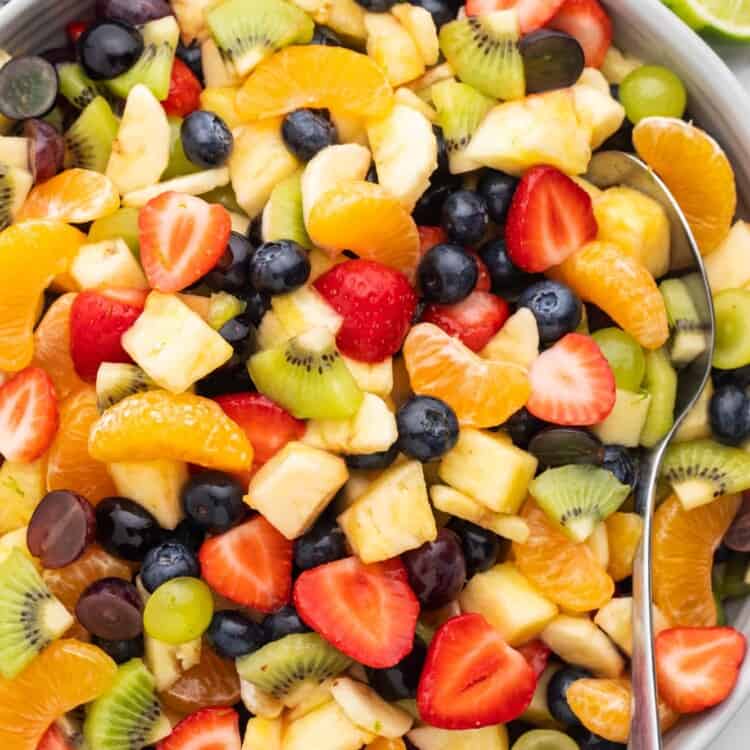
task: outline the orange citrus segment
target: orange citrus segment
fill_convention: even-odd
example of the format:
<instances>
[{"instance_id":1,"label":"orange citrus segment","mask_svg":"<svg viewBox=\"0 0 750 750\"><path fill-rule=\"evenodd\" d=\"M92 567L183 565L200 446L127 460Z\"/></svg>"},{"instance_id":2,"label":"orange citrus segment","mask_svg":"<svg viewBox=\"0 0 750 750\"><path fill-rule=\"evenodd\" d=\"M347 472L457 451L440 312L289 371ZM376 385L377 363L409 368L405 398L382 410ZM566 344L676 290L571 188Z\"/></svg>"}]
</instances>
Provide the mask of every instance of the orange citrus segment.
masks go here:
<instances>
[{"instance_id":1,"label":"orange citrus segment","mask_svg":"<svg viewBox=\"0 0 750 750\"><path fill-rule=\"evenodd\" d=\"M73 223L83 223L92 221L115 212L120 206L120 196L112 181L101 173L80 169L69 169L33 188L20 211L17 220L22 221L30 219L50 219Z\"/></svg>"},{"instance_id":2,"label":"orange citrus segment","mask_svg":"<svg viewBox=\"0 0 750 750\"><path fill-rule=\"evenodd\" d=\"M209 399L187 393L179 395L157 390L133 395L119 402L105 412L94 426L89 439L90 456L107 463L122 461L144 461L162 459L180 460L230 472L250 470L253 459L253 449L242 429L226 415L219 405Z\"/></svg>"},{"instance_id":3,"label":"orange citrus segment","mask_svg":"<svg viewBox=\"0 0 750 750\"><path fill-rule=\"evenodd\" d=\"M375 62L365 55L340 47L313 46L287 47L259 64L248 78L237 96L236 105L240 116L246 120L282 115L299 108L325 108L366 118L376 118L385 115L393 104L393 92L385 74Z\"/></svg>"},{"instance_id":4,"label":"orange citrus segment","mask_svg":"<svg viewBox=\"0 0 750 750\"><path fill-rule=\"evenodd\" d=\"M517 564L522 573L536 585L544 595L569 612L587 612L601 607L611 599L614 593L614 582L596 558L590 546L585 543L574 543L561 530L550 522L546 515L533 500L528 500L522 510L521 515L528 524L530 533L526 544L513 543L513 549Z\"/></svg>"},{"instance_id":5,"label":"orange citrus segment","mask_svg":"<svg viewBox=\"0 0 750 750\"><path fill-rule=\"evenodd\" d=\"M643 533L643 520L638 514L618 512L605 520L609 550L608 572L616 582L622 581L632 575L634 558Z\"/></svg>"},{"instance_id":6,"label":"orange citrus segment","mask_svg":"<svg viewBox=\"0 0 750 750\"><path fill-rule=\"evenodd\" d=\"M30 665L12 680L0 678L0 745L5 750L35 750L40 739L50 724L67 712L98 697L109 689L114 681L116 666L113 660L97 647L68 639L56 641L40 654Z\"/></svg>"},{"instance_id":7,"label":"orange citrus segment","mask_svg":"<svg viewBox=\"0 0 750 750\"><path fill-rule=\"evenodd\" d=\"M86 241L86 236L76 229L60 222L40 221L12 225L0 234L0 343L0 370L13 371L21 370L31 363L34 347L33 327L36 321L43 292L55 276L66 271L81 245Z\"/></svg>"},{"instance_id":8,"label":"orange citrus segment","mask_svg":"<svg viewBox=\"0 0 750 750\"><path fill-rule=\"evenodd\" d=\"M404 357L413 393L441 398L452 407L462 426L491 427L504 423L510 416L524 406L530 393L527 371L515 364L482 359L457 339L452 337L436 326L428 323L422 323L412 328L404 344Z\"/></svg>"},{"instance_id":9,"label":"orange citrus segment","mask_svg":"<svg viewBox=\"0 0 750 750\"><path fill-rule=\"evenodd\" d=\"M734 172L726 155L718 143L704 131L682 120L665 117L651 117L641 121L633 130L633 142L639 155L667 185L685 214L702 254L706 255L717 249L729 232L737 206L737 196Z\"/></svg>"},{"instance_id":10,"label":"orange citrus segment","mask_svg":"<svg viewBox=\"0 0 750 750\"><path fill-rule=\"evenodd\" d=\"M591 242L560 265L548 271L551 277L568 285L584 300L596 304L646 349L657 349L665 343L669 335L668 321L665 304L654 279L646 268L636 259L627 255L615 245L599 242Z\"/></svg>"},{"instance_id":11,"label":"orange citrus segment","mask_svg":"<svg viewBox=\"0 0 750 750\"><path fill-rule=\"evenodd\" d=\"M687 512L676 496L671 496L657 510L654 517L653 560L654 600L673 626L716 626L717 612L712 590L711 573L714 553L735 516L741 502L740 496L729 495Z\"/></svg>"}]
</instances>

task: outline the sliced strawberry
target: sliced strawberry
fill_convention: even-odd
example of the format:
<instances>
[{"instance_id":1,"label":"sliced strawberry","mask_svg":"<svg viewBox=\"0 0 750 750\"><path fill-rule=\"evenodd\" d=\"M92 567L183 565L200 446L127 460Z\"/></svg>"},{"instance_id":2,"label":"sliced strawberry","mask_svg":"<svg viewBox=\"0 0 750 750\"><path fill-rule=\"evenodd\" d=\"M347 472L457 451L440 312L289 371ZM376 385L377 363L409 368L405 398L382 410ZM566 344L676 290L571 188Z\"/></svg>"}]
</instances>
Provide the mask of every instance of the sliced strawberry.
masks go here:
<instances>
[{"instance_id":1,"label":"sliced strawberry","mask_svg":"<svg viewBox=\"0 0 750 750\"><path fill-rule=\"evenodd\" d=\"M189 67L179 58L175 58L173 64L168 95L166 100L162 102L164 108L168 115L184 117L201 107L200 97L203 89L201 83Z\"/></svg>"},{"instance_id":2,"label":"sliced strawberry","mask_svg":"<svg viewBox=\"0 0 750 750\"><path fill-rule=\"evenodd\" d=\"M436 325L452 336L459 338L464 345L476 352L484 348L492 337L499 331L509 316L509 307L505 301L489 292L481 291L474 291L461 302L450 305L430 304L425 308L421 320Z\"/></svg>"},{"instance_id":3,"label":"sliced strawberry","mask_svg":"<svg viewBox=\"0 0 750 750\"><path fill-rule=\"evenodd\" d=\"M655 656L659 693L671 708L681 714L696 713L716 705L728 697L734 689L746 652L746 637L732 627L679 627L662 631L657 637L655 643Z\"/></svg>"},{"instance_id":4,"label":"sliced strawberry","mask_svg":"<svg viewBox=\"0 0 750 750\"><path fill-rule=\"evenodd\" d=\"M304 571L296 581L294 588L294 603L303 621L344 653L364 665L375 668L387 668L395 665L412 650L419 609L418 601L409 585L406 569L398 558L379 563L365 565L354 556Z\"/></svg>"},{"instance_id":5,"label":"sliced strawberry","mask_svg":"<svg viewBox=\"0 0 750 750\"><path fill-rule=\"evenodd\" d=\"M121 301L116 297L97 292L80 292L71 306L70 325L70 344L71 354L76 371L81 378L93 382L96 377L101 362L131 362L132 360L122 347L121 336L130 328L141 313L143 308Z\"/></svg>"},{"instance_id":6,"label":"sliced strawberry","mask_svg":"<svg viewBox=\"0 0 750 750\"><path fill-rule=\"evenodd\" d=\"M540 28L546 24L555 15L565 0L466 0L466 13L470 16L480 15L499 10L514 8L518 11L520 24L522 33L525 34Z\"/></svg>"},{"instance_id":7,"label":"sliced strawberry","mask_svg":"<svg viewBox=\"0 0 750 750\"><path fill-rule=\"evenodd\" d=\"M214 707L202 709L185 717L173 729L171 734L157 744L157 750L240 750L242 746L239 727L239 717L235 709L222 707Z\"/></svg>"},{"instance_id":8,"label":"sliced strawberry","mask_svg":"<svg viewBox=\"0 0 750 750\"><path fill-rule=\"evenodd\" d=\"M213 537L204 542L199 553L202 576L213 590L233 601L261 612L271 612L290 602L293 544L279 533L263 516L258 516L222 534Z\"/></svg>"},{"instance_id":9,"label":"sliced strawberry","mask_svg":"<svg viewBox=\"0 0 750 750\"><path fill-rule=\"evenodd\" d=\"M592 337L571 332L541 354L532 364L529 375L531 387L531 395L526 405L529 412L539 418L554 424L568 426L590 426L603 421L611 412L615 403L616 392L614 375L608 362Z\"/></svg>"},{"instance_id":10,"label":"sliced strawberry","mask_svg":"<svg viewBox=\"0 0 750 750\"><path fill-rule=\"evenodd\" d=\"M148 291L144 290L118 287L105 287L107 288L97 289L97 293L102 295L108 298L136 308L144 308L148 295Z\"/></svg>"},{"instance_id":11,"label":"sliced strawberry","mask_svg":"<svg viewBox=\"0 0 750 750\"><path fill-rule=\"evenodd\" d=\"M465 614L450 619L437 631L430 645L418 688L417 697L420 719L433 726L453 730L473 729L508 722L522 714L531 702L537 681L534 671L522 654L508 645L497 630L478 614Z\"/></svg>"},{"instance_id":12,"label":"sliced strawberry","mask_svg":"<svg viewBox=\"0 0 750 750\"><path fill-rule=\"evenodd\" d=\"M39 741L36 750L75 750L75 744L66 735L56 723L52 723Z\"/></svg>"},{"instance_id":13,"label":"sliced strawberry","mask_svg":"<svg viewBox=\"0 0 750 750\"><path fill-rule=\"evenodd\" d=\"M486 292L490 291L491 287L491 280L488 269L485 263L475 251L468 249L466 252L474 258L477 265L478 275L474 290Z\"/></svg>"},{"instance_id":14,"label":"sliced strawberry","mask_svg":"<svg viewBox=\"0 0 750 750\"><path fill-rule=\"evenodd\" d=\"M528 272L541 272L561 263L585 244L596 237L598 229L590 196L568 176L552 166L536 166L525 173L513 197L506 221L505 236L509 256L515 265Z\"/></svg>"},{"instance_id":15,"label":"sliced strawberry","mask_svg":"<svg viewBox=\"0 0 750 750\"><path fill-rule=\"evenodd\" d=\"M293 417L279 405L259 393L237 393L216 397L216 401L228 416L242 428L253 446L255 464L260 465L266 462L290 441L301 439L306 429L305 423Z\"/></svg>"},{"instance_id":16,"label":"sliced strawberry","mask_svg":"<svg viewBox=\"0 0 750 750\"><path fill-rule=\"evenodd\" d=\"M542 641L537 639L529 642L517 649L521 653L532 668L538 679L545 670L552 652Z\"/></svg>"},{"instance_id":17,"label":"sliced strawberry","mask_svg":"<svg viewBox=\"0 0 750 750\"><path fill-rule=\"evenodd\" d=\"M66 33L71 43L75 45L82 34L88 29L89 25L87 22L79 20L70 21L66 26Z\"/></svg>"},{"instance_id":18,"label":"sliced strawberry","mask_svg":"<svg viewBox=\"0 0 750 750\"><path fill-rule=\"evenodd\" d=\"M576 38L583 48L586 66L598 68L602 65L613 40L613 31L611 19L598 0L565 0L564 4L547 25L550 28L565 32Z\"/></svg>"},{"instance_id":19,"label":"sliced strawberry","mask_svg":"<svg viewBox=\"0 0 750 750\"><path fill-rule=\"evenodd\" d=\"M337 344L341 353L356 360L373 363L379 362L396 353L401 347L410 327L417 303L417 297L407 278L400 272L374 261L364 260L352 260L335 266L316 280L314 286L326 300L344 319L337 337Z\"/></svg>"},{"instance_id":20,"label":"sliced strawberry","mask_svg":"<svg viewBox=\"0 0 750 750\"><path fill-rule=\"evenodd\" d=\"M422 256L435 246L448 241L447 235L441 226L418 226L418 231L420 239L420 251Z\"/></svg>"},{"instance_id":21,"label":"sliced strawberry","mask_svg":"<svg viewBox=\"0 0 750 750\"><path fill-rule=\"evenodd\" d=\"M231 219L227 210L219 204L210 204L200 198L175 192L167 192L149 201L139 214L139 229L141 261L151 287L164 292L177 292L192 284L211 270L226 250L231 231Z\"/></svg>"},{"instance_id":22,"label":"sliced strawberry","mask_svg":"<svg viewBox=\"0 0 750 750\"><path fill-rule=\"evenodd\" d=\"M59 422L57 398L53 382L43 369L30 366L16 374L0 387L0 453L7 461L30 462L40 457L46 451L55 435Z\"/></svg>"}]
</instances>

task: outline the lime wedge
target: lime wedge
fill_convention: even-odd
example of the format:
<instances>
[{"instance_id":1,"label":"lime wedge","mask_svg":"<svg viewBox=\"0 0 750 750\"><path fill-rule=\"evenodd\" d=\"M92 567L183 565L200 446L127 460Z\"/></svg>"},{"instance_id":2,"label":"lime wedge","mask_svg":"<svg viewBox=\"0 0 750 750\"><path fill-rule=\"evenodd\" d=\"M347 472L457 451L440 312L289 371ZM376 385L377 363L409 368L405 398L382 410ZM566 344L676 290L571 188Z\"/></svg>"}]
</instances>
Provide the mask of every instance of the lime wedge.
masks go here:
<instances>
[{"instance_id":1,"label":"lime wedge","mask_svg":"<svg viewBox=\"0 0 750 750\"><path fill-rule=\"evenodd\" d=\"M750 2L746 0L662 0L667 5L689 25L697 31L709 31L730 39L741 41L750 41Z\"/></svg>"}]
</instances>

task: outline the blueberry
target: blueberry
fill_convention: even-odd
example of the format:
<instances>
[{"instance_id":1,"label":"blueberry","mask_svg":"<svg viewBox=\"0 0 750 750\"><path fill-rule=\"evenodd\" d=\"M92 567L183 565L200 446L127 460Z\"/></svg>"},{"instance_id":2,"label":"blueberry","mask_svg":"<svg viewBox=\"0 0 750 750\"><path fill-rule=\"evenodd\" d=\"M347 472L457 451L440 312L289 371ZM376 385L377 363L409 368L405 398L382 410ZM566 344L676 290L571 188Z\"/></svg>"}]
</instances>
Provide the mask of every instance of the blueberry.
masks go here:
<instances>
[{"instance_id":1,"label":"blueberry","mask_svg":"<svg viewBox=\"0 0 750 750\"><path fill-rule=\"evenodd\" d=\"M526 283L530 276L513 264L509 257L504 239L497 238L482 245L479 250L479 255L485 264L490 275L493 290L499 292L518 287Z\"/></svg>"},{"instance_id":2,"label":"blueberry","mask_svg":"<svg viewBox=\"0 0 750 750\"><path fill-rule=\"evenodd\" d=\"M354 455L345 456L345 460L348 467L352 469L361 469L365 470L384 469L392 465L398 455L398 443L394 443L390 448L385 451L370 454Z\"/></svg>"},{"instance_id":3,"label":"blueberry","mask_svg":"<svg viewBox=\"0 0 750 750\"><path fill-rule=\"evenodd\" d=\"M443 607L455 599L463 588L467 581L466 564L460 538L454 531L443 527L434 541L427 542L418 548L405 552L401 558L407 570L410 584L422 607L429 610Z\"/></svg>"},{"instance_id":4,"label":"blueberry","mask_svg":"<svg viewBox=\"0 0 750 750\"><path fill-rule=\"evenodd\" d=\"M236 232L232 232L226 249L214 268L200 281L213 291L218 292L222 291L233 293L246 289L248 285L248 271L249 259L253 252L253 246L245 236Z\"/></svg>"},{"instance_id":5,"label":"blueberry","mask_svg":"<svg viewBox=\"0 0 750 750\"><path fill-rule=\"evenodd\" d=\"M447 198L460 184L460 177L435 172L433 176L430 185L417 202L412 215L416 223L423 226L440 225L442 218L442 208Z\"/></svg>"},{"instance_id":6,"label":"blueberry","mask_svg":"<svg viewBox=\"0 0 750 750\"><path fill-rule=\"evenodd\" d=\"M101 80L114 78L128 71L139 59L144 49L143 38L136 28L123 22L110 20L95 23L88 27L79 38L77 44L79 58L86 73L92 80Z\"/></svg>"},{"instance_id":7,"label":"blueberry","mask_svg":"<svg viewBox=\"0 0 750 750\"><path fill-rule=\"evenodd\" d=\"M357 3L367 11L377 13L389 11L393 5L398 1L396 0L356 0Z\"/></svg>"},{"instance_id":8,"label":"blueberry","mask_svg":"<svg viewBox=\"0 0 750 750\"><path fill-rule=\"evenodd\" d=\"M252 286L259 291L273 295L290 292L304 284L308 280L311 270L310 262L307 253L299 244L291 240L282 240L262 244L251 257L249 267Z\"/></svg>"},{"instance_id":9,"label":"blueberry","mask_svg":"<svg viewBox=\"0 0 750 750\"><path fill-rule=\"evenodd\" d=\"M162 532L154 516L147 510L132 500L121 497L109 497L100 502L96 508L97 539L103 548L114 556L133 561L142 561L150 549L161 541Z\"/></svg>"},{"instance_id":10,"label":"blueberry","mask_svg":"<svg viewBox=\"0 0 750 750\"><path fill-rule=\"evenodd\" d=\"M331 120L327 110L313 109L298 109L286 115L282 123L281 132L287 148L298 158L303 161L310 161L319 151L338 142L337 129Z\"/></svg>"},{"instance_id":11,"label":"blueberry","mask_svg":"<svg viewBox=\"0 0 750 750\"><path fill-rule=\"evenodd\" d=\"M474 289L479 274L476 261L459 246L445 243L436 245L423 256L418 268L418 278L423 297L428 301L446 304L453 304L466 298Z\"/></svg>"},{"instance_id":12,"label":"blueberry","mask_svg":"<svg viewBox=\"0 0 750 750\"><path fill-rule=\"evenodd\" d=\"M210 644L219 655L228 659L235 659L258 650L267 642L266 635L262 626L254 622L240 612L232 610L226 610L215 613L206 632L206 636Z\"/></svg>"},{"instance_id":13,"label":"blueberry","mask_svg":"<svg viewBox=\"0 0 750 750\"><path fill-rule=\"evenodd\" d=\"M629 486L634 489L637 484L639 476L639 464L637 460L628 449L620 445L606 445L603 450L601 463L602 467L610 471L621 483Z\"/></svg>"},{"instance_id":14,"label":"blueberry","mask_svg":"<svg viewBox=\"0 0 750 750\"><path fill-rule=\"evenodd\" d=\"M548 345L553 343L577 328L580 323L582 314L582 302L567 286L554 281L544 280L532 285L522 292L518 301L518 307L527 307L533 313L538 325L541 344Z\"/></svg>"},{"instance_id":15,"label":"blueberry","mask_svg":"<svg viewBox=\"0 0 750 750\"><path fill-rule=\"evenodd\" d=\"M212 533L223 533L243 520L246 515L247 507L243 501L244 491L239 482L231 476L219 471L205 471L190 478L183 488L181 494L183 507L186 514L194 523Z\"/></svg>"},{"instance_id":16,"label":"blueberry","mask_svg":"<svg viewBox=\"0 0 750 750\"><path fill-rule=\"evenodd\" d=\"M486 203L488 214L493 221L499 224L504 224L513 197L519 181L514 177L499 171L488 169L483 172L476 190Z\"/></svg>"},{"instance_id":17,"label":"blueberry","mask_svg":"<svg viewBox=\"0 0 750 750\"><path fill-rule=\"evenodd\" d=\"M346 538L342 530L334 519L322 516L307 533L297 539L294 544L294 561L297 568L304 571L347 557L347 549Z\"/></svg>"},{"instance_id":18,"label":"blueberry","mask_svg":"<svg viewBox=\"0 0 750 750\"><path fill-rule=\"evenodd\" d=\"M436 138L438 150L438 164L436 172L440 174L449 174L449 158L447 145L442 128L436 125L433 125L433 131Z\"/></svg>"},{"instance_id":19,"label":"blueberry","mask_svg":"<svg viewBox=\"0 0 750 750\"><path fill-rule=\"evenodd\" d=\"M427 650L424 644L420 639L416 637L412 651L393 667L382 669L366 668L370 685L385 701L395 701L415 698L419 681L427 654Z\"/></svg>"},{"instance_id":20,"label":"blueberry","mask_svg":"<svg viewBox=\"0 0 750 750\"><path fill-rule=\"evenodd\" d=\"M444 0L408 0L411 4L425 9L431 14L435 24L438 29L445 24L451 21L455 18L455 13L449 3Z\"/></svg>"},{"instance_id":21,"label":"blueberry","mask_svg":"<svg viewBox=\"0 0 750 750\"><path fill-rule=\"evenodd\" d=\"M326 26L322 25L317 25L310 43L323 46L344 46L343 42L337 34L333 30Z\"/></svg>"},{"instance_id":22,"label":"blueberry","mask_svg":"<svg viewBox=\"0 0 750 750\"><path fill-rule=\"evenodd\" d=\"M99 647L113 659L117 664L123 664L134 658L141 658L144 654L144 644L142 636L130 639L122 640L111 640L100 638L92 634L91 641L92 645Z\"/></svg>"},{"instance_id":23,"label":"blueberry","mask_svg":"<svg viewBox=\"0 0 750 750\"><path fill-rule=\"evenodd\" d=\"M148 551L143 561L140 574L144 588L151 594L162 584L169 580L180 577L200 577L200 567L196 555L186 546L174 541L166 541Z\"/></svg>"},{"instance_id":24,"label":"blueberry","mask_svg":"<svg viewBox=\"0 0 750 750\"><path fill-rule=\"evenodd\" d=\"M716 390L711 399L709 411L712 433L719 442L729 445L736 446L745 441L750 435L750 399L744 389L737 384L729 383L722 386Z\"/></svg>"},{"instance_id":25,"label":"blueberry","mask_svg":"<svg viewBox=\"0 0 750 750\"><path fill-rule=\"evenodd\" d=\"M568 688L577 680L591 677L588 671L572 667L568 667L556 672L548 684L547 693L547 701L549 710L554 718L567 726L580 726L580 721L570 708L566 697Z\"/></svg>"},{"instance_id":26,"label":"blueberry","mask_svg":"<svg viewBox=\"0 0 750 750\"><path fill-rule=\"evenodd\" d=\"M242 290L238 290L235 294L243 300L246 304L245 314L255 327L259 326L263 317L270 307L270 299L268 294L258 291L249 285Z\"/></svg>"},{"instance_id":27,"label":"blueberry","mask_svg":"<svg viewBox=\"0 0 750 750\"><path fill-rule=\"evenodd\" d=\"M450 240L465 246L479 242L485 234L489 219L487 206L483 198L476 193L468 190L460 190L447 197L442 209L442 225Z\"/></svg>"},{"instance_id":28,"label":"blueberry","mask_svg":"<svg viewBox=\"0 0 750 750\"><path fill-rule=\"evenodd\" d=\"M230 155L233 147L233 135L224 120L213 112L202 110L196 110L190 114L183 120L180 131L183 148L188 159L195 164L208 169L221 166L226 162Z\"/></svg>"},{"instance_id":29,"label":"blueberry","mask_svg":"<svg viewBox=\"0 0 750 750\"><path fill-rule=\"evenodd\" d=\"M545 422L533 415L524 407L512 415L506 422L503 427L509 434L515 445L525 450L528 446L532 438L545 427Z\"/></svg>"},{"instance_id":30,"label":"blueberry","mask_svg":"<svg viewBox=\"0 0 750 750\"><path fill-rule=\"evenodd\" d=\"M202 545L206 535L205 530L196 525L191 519L185 517L168 536L168 540L183 545L192 552L197 553Z\"/></svg>"},{"instance_id":31,"label":"blueberry","mask_svg":"<svg viewBox=\"0 0 750 750\"><path fill-rule=\"evenodd\" d=\"M415 396L401 406L398 411L396 417L399 436L398 443L400 450L407 455L420 461L425 462L439 458L453 448L458 440L459 426L455 412L444 402L435 398L424 396Z\"/></svg>"},{"instance_id":32,"label":"blueberry","mask_svg":"<svg viewBox=\"0 0 750 750\"><path fill-rule=\"evenodd\" d=\"M254 347L254 341L255 327L245 312L229 320L219 329L219 333L225 341L232 345L243 363L248 359Z\"/></svg>"},{"instance_id":33,"label":"blueberry","mask_svg":"<svg viewBox=\"0 0 750 750\"><path fill-rule=\"evenodd\" d=\"M292 634L305 633L310 631L306 624L300 618L293 606L289 605L284 607L273 613L268 615L263 621L262 625L268 642L275 641Z\"/></svg>"},{"instance_id":34,"label":"blueberry","mask_svg":"<svg viewBox=\"0 0 750 750\"><path fill-rule=\"evenodd\" d=\"M378 176L377 169L374 162L370 167L365 177L366 181L374 184L378 184L379 180Z\"/></svg>"},{"instance_id":35,"label":"blueberry","mask_svg":"<svg viewBox=\"0 0 750 750\"><path fill-rule=\"evenodd\" d=\"M245 364L239 365L235 364L230 367L224 365L196 383L196 390L199 395L209 398L227 394L256 390L250 378Z\"/></svg>"},{"instance_id":36,"label":"blueberry","mask_svg":"<svg viewBox=\"0 0 750 750\"><path fill-rule=\"evenodd\" d=\"M467 580L477 573L484 572L494 566L500 554L501 548L500 538L493 532L470 522L457 518L453 518L448 526L460 537L466 568Z\"/></svg>"},{"instance_id":37,"label":"blueberry","mask_svg":"<svg viewBox=\"0 0 750 750\"><path fill-rule=\"evenodd\" d=\"M177 47L176 52L176 57L180 59L183 63L189 67L199 81L204 82L204 77L201 48L199 44L195 41L188 46L180 42Z\"/></svg>"},{"instance_id":38,"label":"blueberry","mask_svg":"<svg viewBox=\"0 0 750 750\"><path fill-rule=\"evenodd\" d=\"M612 742L597 735L582 727L572 729L571 733L580 750L626 750L626 744Z\"/></svg>"}]
</instances>

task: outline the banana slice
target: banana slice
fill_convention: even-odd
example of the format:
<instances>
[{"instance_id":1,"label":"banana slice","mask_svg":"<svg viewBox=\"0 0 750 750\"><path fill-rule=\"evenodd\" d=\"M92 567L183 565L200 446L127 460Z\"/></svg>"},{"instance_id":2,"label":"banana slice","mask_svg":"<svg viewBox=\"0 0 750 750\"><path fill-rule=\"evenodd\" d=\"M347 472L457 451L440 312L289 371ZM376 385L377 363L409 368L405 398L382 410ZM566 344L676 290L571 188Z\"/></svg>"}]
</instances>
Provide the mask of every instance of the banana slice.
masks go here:
<instances>
[{"instance_id":1,"label":"banana slice","mask_svg":"<svg viewBox=\"0 0 750 750\"><path fill-rule=\"evenodd\" d=\"M223 187L229 183L229 169L224 167L196 173L166 181L146 188L125 194L122 199L122 206L140 208L154 198L166 192L172 191L192 195L203 195L218 187Z\"/></svg>"},{"instance_id":2,"label":"banana slice","mask_svg":"<svg viewBox=\"0 0 750 750\"><path fill-rule=\"evenodd\" d=\"M365 730L386 738L400 738L410 729L413 723L413 718L405 711L384 701L376 692L366 685L346 677L339 677L332 683L331 692L335 700L351 722Z\"/></svg>"}]
</instances>

